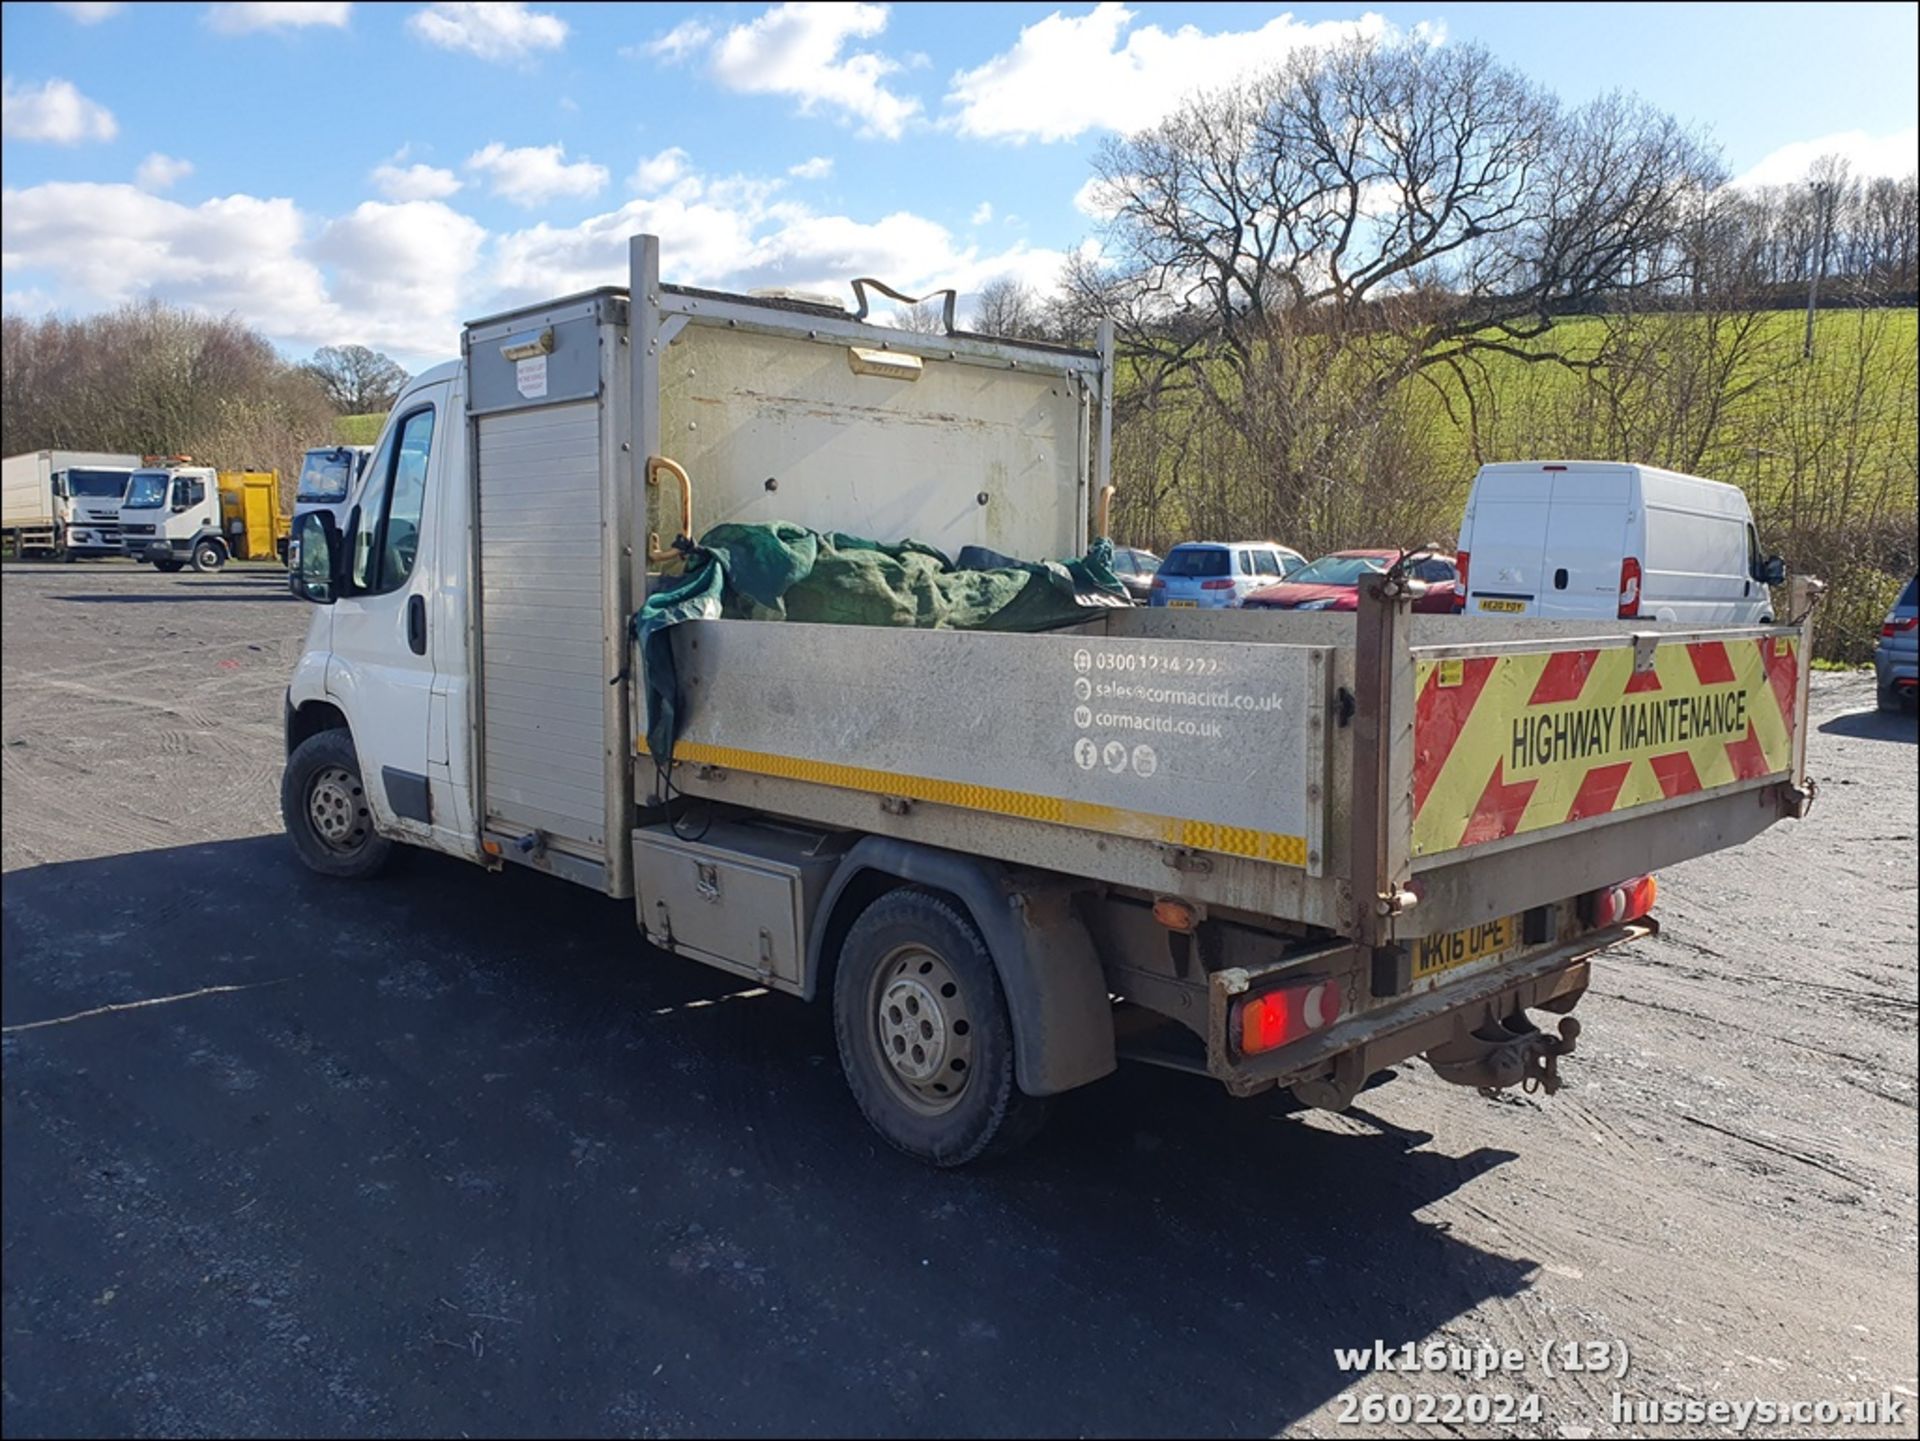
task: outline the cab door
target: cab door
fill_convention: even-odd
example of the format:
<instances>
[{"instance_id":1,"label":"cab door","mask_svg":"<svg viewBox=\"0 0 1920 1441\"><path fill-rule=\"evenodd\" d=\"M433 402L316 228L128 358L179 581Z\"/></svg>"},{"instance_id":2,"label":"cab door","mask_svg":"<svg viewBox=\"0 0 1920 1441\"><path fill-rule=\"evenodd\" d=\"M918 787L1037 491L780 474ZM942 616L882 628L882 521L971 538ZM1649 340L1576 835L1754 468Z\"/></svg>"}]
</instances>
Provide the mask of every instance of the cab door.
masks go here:
<instances>
[{"instance_id":1,"label":"cab door","mask_svg":"<svg viewBox=\"0 0 1920 1441\"><path fill-rule=\"evenodd\" d=\"M334 606L327 688L349 720L368 796L379 830L425 844L432 842L434 820L429 782L429 734L435 673L428 616L436 547L430 499L444 486L449 435L460 421L450 410L451 383L440 383L404 396L365 475L343 531L349 558L349 585Z\"/></svg>"}]
</instances>

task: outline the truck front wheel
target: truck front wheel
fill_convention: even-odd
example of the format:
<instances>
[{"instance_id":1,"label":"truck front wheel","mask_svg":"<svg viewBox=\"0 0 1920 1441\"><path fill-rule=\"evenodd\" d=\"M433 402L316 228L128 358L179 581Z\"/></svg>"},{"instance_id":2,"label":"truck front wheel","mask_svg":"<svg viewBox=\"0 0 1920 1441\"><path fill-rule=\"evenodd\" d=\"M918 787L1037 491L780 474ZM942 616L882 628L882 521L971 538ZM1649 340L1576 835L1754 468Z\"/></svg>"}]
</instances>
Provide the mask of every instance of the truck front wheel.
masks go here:
<instances>
[{"instance_id":1,"label":"truck front wheel","mask_svg":"<svg viewBox=\"0 0 1920 1441\"><path fill-rule=\"evenodd\" d=\"M227 558L226 550L219 542L209 539L201 541L194 546L191 559L194 570L201 573L209 573L216 572L224 566Z\"/></svg>"},{"instance_id":2,"label":"truck front wheel","mask_svg":"<svg viewBox=\"0 0 1920 1441\"><path fill-rule=\"evenodd\" d=\"M337 728L319 732L299 744L288 759L280 786L283 824L302 862L320 874L343 879L362 879L378 873L391 858L392 842L376 833L350 732Z\"/></svg>"},{"instance_id":3,"label":"truck front wheel","mask_svg":"<svg viewBox=\"0 0 1920 1441\"><path fill-rule=\"evenodd\" d=\"M941 1167L957 1167L991 1153L1005 1154L1033 1136L1045 1115L1045 1102L1021 1092L1015 1079L1014 1038L1006 1000L987 946L965 911L943 895L906 887L883 894L858 917L842 946L834 984L835 1033L846 1078L865 1117L887 1142L906 1154Z\"/></svg>"},{"instance_id":4,"label":"truck front wheel","mask_svg":"<svg viewBox=\"0 0 1920 1441\"><path fill-rule=\"evenodd\" d=\"M168 560L157 560L152 563L157 571L164 573L177 573L182 567L182 563L177 560L166 559Z\"/></svg>"}]
</instances>

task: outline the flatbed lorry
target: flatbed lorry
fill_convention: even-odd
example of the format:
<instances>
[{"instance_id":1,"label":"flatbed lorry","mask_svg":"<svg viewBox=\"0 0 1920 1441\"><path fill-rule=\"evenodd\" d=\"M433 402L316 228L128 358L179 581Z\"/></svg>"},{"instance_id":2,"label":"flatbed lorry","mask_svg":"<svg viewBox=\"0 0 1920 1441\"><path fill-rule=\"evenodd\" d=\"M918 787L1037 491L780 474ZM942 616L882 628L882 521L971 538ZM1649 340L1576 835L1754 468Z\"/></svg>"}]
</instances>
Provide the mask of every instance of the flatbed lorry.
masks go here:
<instances>
[{"instance_id":1,"label":"flatbed lorry","mask_svg":"<svg viewBox=\"0 0 1920 1441\"><path fill-rule=\"evenodd\" d=\"M629 283L469 323L459 360L422 373L399 398L342 526L329 514L303 517L295 591L318 605L286 698L282 817L302 859L329 876L371 875L398 843L559 876L635 907L637 966L672 953L832 1007L844 1074L868 1122L902 1152L945 1167L1009 1148L1034 1130L1048 1097L1099 1080L1126 1056L1212 1076L1241 1096L1285 1086L1307 1106L1343 1108L1375 1072L1416 1055L1462 1085L1554 1089L1597 958L1653 929L1654 872L1806 812L1807 602L1784 624L1704 628L1415 614L1408 566L1368 579L1357 614L1089 610L1086 622L1035 635L708 617L672 627L653 673L634 639L634 610L689 557L695 521L794 524L1030 558L1077 555L1106 530L1113 374L1110 330L1088 351L960 333L905 334L843 308L663 285L654 238L632 240ZM679 733L649 753L648 686L678 696Z\"/></svg>"}]
</instances>

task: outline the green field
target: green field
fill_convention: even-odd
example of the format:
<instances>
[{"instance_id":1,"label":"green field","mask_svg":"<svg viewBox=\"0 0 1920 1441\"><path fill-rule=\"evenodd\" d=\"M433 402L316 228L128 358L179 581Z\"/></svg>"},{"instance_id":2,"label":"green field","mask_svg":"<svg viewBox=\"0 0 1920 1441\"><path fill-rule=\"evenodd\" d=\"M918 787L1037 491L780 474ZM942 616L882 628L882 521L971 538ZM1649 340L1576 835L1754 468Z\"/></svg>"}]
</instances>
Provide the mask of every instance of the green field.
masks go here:
<instances>
[{"instance_id":1,"label":"green field","mask_svg":"<svg viewBox=\"0 0 1920 1441\"><path fill-rule=\"evenodd\" d=\"M372 445L377 442L380 430L386 418L386 412L340 416L335 420L336 443L347 445Z\"/></svg>"}]
</instances>

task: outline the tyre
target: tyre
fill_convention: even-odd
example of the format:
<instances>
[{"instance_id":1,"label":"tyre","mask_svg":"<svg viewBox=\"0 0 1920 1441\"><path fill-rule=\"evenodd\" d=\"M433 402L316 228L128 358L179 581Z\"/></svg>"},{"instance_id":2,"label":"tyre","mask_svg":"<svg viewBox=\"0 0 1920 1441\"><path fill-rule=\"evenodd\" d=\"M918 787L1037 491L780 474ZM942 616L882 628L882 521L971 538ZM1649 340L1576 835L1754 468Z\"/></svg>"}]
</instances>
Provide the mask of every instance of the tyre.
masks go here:
<instances>
[{"instance_id":1,"label":"tyre","mask_svg":"<svg viewBox=\"0 0 1920 1441\"><path fill-rule=\"evenodd\" d=\"M392 842L376 833L350 732L333 728L310 737L297 746L285 765L281 788L281 804L284 826L303 863L320 874L343 879L362 879L378 873L391 859Z\"/></svg>"},{"instance_id":2,"label":"tyre","mask_svg":"<svg viewBox=\"0 0 1920 1441\"><path fill-rule=\"evenodd\" d=\"M1045 1117L1045 1101L1021 1093L1015 1080L1014 1037L1006 999L985 942L963 909L944 896L912 888L892 890L873 902L854 923L842 945L834 985L833 1004L837 1044L847 1081L867 1121L895 1149L939 1167L958 1167L990 1154L1005 1154L1032 1137Z\"/></svg>"},{"instance_id":3,"label":"tyre","mask_svg":"<svg viewBox=\"0 0 1920 1441\"><path fill-rule=\"evenodd\" d=\"M1882 712L1898 712L1903 708L1901 699L1897 690L1890 686L1882 687L1877 685L1876 690L1877 709Z\"/></svg>"},{"instance_id":4,"label":"tyre","mask_svg":"<svg viewBox=\"0 0 1920 1441\"><path fill-rule=\"evenodd\" d=\"M152 562L157 571L164 573L176 573L182 568L182 564L179 560L167 559Z\"/></svg>"},{"instance_id":5,"label":"tyre","mask_svg":"<svg viewBox=\"0 0 1920 1441\"><path fill-rule=\"evenodd\" d=\"M202 573L211 573L219 571L225 564L227 557L225 548L215 540L207 539L197 543L192 550L191 561L194 571Z\"/></svg>"}]
</instances>

